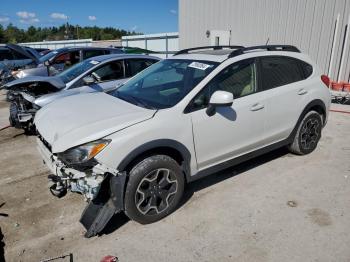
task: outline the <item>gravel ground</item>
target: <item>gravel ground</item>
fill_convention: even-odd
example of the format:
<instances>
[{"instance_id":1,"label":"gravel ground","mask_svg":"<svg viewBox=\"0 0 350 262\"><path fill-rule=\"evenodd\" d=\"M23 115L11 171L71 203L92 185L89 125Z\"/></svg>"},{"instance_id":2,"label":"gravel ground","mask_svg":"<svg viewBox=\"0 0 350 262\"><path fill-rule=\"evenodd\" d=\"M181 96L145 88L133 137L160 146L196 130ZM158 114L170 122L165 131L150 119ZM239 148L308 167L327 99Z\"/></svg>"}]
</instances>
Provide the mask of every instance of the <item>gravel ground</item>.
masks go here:
<instances>
[{"instance_id":1,"label":"gravel ground","mask_svg":"<svg viewBox=\"0 0 350 262\"><path fill-rule=\"evenodd\" d=\"M74 261L99 261L104 255L117 255L121 261L275 261L350 261L350 114L331 113L330 117L317 150L308 156L295 156L283 150L279 150L193 183L187 187L184 201L178 211L159 222L144 226L128 220L122 215L117 215L101 236L88 239L83 238L83 228L78 221L85 204L82 197L77 194L68 194L64 199L57 199L50 195L47 188L47 178L48 172L35 148L35 138L24 136L20 130L9 128L0 132L0 204L5 203L0 208L0 241L2 232L6 261L37 261L73 252ZM0 128L7 123L7 104L0 101ZM0 243L0 255L2 247Z\"/></svg>"}]
</instances>

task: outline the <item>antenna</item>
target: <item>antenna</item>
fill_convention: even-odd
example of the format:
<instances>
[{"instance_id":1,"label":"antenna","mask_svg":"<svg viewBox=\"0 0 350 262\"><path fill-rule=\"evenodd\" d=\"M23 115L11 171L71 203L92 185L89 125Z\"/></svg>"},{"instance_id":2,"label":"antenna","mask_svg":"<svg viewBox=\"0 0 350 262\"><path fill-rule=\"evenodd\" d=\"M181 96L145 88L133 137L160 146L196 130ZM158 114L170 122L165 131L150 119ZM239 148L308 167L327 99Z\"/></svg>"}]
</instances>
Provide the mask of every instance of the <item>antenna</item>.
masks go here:
<instances>
[{"instance_id":1,"label":"antenna","mask_svg":"<svg viewBox=\"0 0 350 262\"><path fill-rule=\"evenodd\" d=\"M270 38L268 36L268 38L265 45L267 46L269 42Z\"/></svg>"}]
</instances>

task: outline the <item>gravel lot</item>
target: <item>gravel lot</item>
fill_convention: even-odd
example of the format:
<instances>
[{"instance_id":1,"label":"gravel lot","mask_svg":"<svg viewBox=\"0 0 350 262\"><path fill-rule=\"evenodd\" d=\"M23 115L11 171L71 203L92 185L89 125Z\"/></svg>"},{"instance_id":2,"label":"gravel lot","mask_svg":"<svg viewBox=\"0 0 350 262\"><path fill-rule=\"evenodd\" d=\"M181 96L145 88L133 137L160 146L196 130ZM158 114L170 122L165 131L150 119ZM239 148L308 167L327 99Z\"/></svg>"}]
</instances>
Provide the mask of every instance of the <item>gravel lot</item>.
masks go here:
<instances>
[{"instance_id":1,"label":"gravel lot","mask_svg":"<svg viewBox=\"0 0 350 262\"><path fill-rule=\"evenodd\" d=\"M117 215L102 236L86 239L82 236L83 228L78 221L85 204L79 194L69 194L63 199L53 198L47 188L47 178L48 172L35 148L35 138L24 136L20 130L9 128L0 132L0 204L5 203L0 209L0 226L2 231L6 261L36 261L73 252L74 261L99 261L104 255L117 255L121 261L275 261L350 261L350 114L331 113L329 121L317 150L310 155L301 157L289 154L284 150L279 150L196 182L187 187L185 200L182 205L176 212L160 222L145 226L129 221L122 215ZM0 128L6 124L8 111L6 102L0 101ZM0 95L1 101L5 97Z\"/></svg>"}]
</instances>

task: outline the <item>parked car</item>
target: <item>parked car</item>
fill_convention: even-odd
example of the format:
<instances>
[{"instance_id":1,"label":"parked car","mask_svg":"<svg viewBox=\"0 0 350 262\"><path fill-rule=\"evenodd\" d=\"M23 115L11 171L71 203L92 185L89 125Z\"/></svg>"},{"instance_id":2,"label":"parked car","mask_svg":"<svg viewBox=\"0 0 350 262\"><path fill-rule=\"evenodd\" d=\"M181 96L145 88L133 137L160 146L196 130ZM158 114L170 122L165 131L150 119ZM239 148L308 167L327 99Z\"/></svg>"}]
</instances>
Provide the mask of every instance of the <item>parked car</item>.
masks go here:
<instances>
[{"instance_id":1,"label":"parked car","mask_svg":"<svg viewBox=\"0 0 350 262\"><path fill-rule=\"evenodd\" d=\"M53 76L61 72L75 64L91 57L108 54L123 53L122 50L111 48L87 47L67 47L54 50L46 54L35 59L34 58L32 63L20 68L13 70L13 68L7 68L0 76L0 80L3 85L8 82L18 79L30 76ZM24 49L23 47L17 46L19 50L19 48Z\"/></svg>"},{"instance_id":2,"label":"parked car","mask_svg":"<svg viewBox=\"0 0 350 262\"><path fill-rule=\"evenodd\" d=\"M53 183L50 189L56 196L62 196L69 190L83 194L90 201L81 218L81 222L87 230L85 237L90 237L100 232L115 213L123 211L131 219L143 224L155 222L173 212L180 202L185 184L274 149L286 146L294 153L302 155L311 153L316 147L327 120L330 103L329 78L321 74L314 62L295 47L282 45L267 45L245 48L237 46L226 49L222 47L185 49L170 58L156 63L131 79L113 92L88 94L61 99L41 109L34 118L38 133L38 148L46 164L53 174L48 177Z\"/></svg>"},{"instance_id":3,"label":"parked car","mask_svg":"<svg viewBox=\"0 0 350 262\"><path fill-rule=\"evenodd\" d=\"M36 113L40 108L60 98L77 94L99 92L108 92L116 88L118 85L123 83L133 76L154 63L159 61L159 58L145 55L112 54L99 56L87 59L75 65L55 76L51 77L35 76L18 79L4 85L4 88L12 92L12 101L10 105L10 124L14 127L24 129L28 135L36 132L33 124L33 120Z\"/></svg>"},{"instance_id":4,"label":"parked car","mask_svg":"<svg viewBox=\"0 0 350 262\"><path fill-rule=\"evenodd\" d=\"M40 57L40 53L38 52L34 49L28 47L24 47L12 44L6 44L8 45L0 46L0 70L3 71L7 69L7 68L16 69L32 63Z\"/></svg>"}]
</instances>

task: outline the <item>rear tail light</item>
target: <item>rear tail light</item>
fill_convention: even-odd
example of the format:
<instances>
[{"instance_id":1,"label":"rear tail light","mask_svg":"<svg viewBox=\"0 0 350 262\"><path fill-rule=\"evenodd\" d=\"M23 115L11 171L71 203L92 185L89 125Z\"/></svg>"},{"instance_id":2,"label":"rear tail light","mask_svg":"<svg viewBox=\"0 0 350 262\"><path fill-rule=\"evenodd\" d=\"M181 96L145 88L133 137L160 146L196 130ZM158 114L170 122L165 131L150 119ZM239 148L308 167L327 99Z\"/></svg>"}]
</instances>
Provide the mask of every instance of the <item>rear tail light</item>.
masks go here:
<instances>
[{"instance_id":1,"label":"rear tail light","mask_svg":"<svg viewBox=\"0 0 350 262\"><path fill-rule=\"evenodd\" d=\"M326 75L322 75L321 78L322 81L329 89L330 85L330 80L328 76Z\"/></svg>"}]
</instances>

